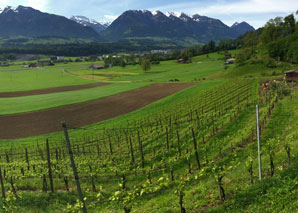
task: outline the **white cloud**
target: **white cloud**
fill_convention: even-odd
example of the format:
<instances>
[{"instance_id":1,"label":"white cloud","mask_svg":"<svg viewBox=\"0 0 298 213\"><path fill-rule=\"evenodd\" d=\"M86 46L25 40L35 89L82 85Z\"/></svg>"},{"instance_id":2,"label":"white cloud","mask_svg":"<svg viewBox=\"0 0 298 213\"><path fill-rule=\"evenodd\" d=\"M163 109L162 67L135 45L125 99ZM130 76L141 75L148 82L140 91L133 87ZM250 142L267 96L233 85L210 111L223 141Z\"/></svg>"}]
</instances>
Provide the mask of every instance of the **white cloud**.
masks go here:
<instances>
[{"instance_id":1,"label":"white cloud","mask_svg":"<svg viewBox=\"0 0 298 213\"><path fill-rule=\"evenodd\" d=\"M15 4L14 3L17 1L13 1L9 0L11 1L7 0L1 0L0 3L0 7L3 8L9 5L10 5L14 6ZM12 2L13 4L11 4Z\"/></svg>"},{"instance_id":2,"label":"white cloud","mask_svg":"<svg viewBox=\"0 0 298 213\"><path fill-rule=\"evenodd\" d=\"M247 0L235 2L231 2L226 0L220 0L213 3L204 4L196 2L182 3L165 5L165 6L151 8L151 10L174 11L178 11L176 10L182 11L193 14L198 13L203 15L218 14L251 14L274 13L288 13L295 12L298 8L298 0Z\"/></svg>"},{"instance_id":3,"label":"white cloud","mask_svg":"<svg viewBox=\"0 0 298 213\"><path fill-rule=\"evenodd\" d=\"M1 0L0 3L0 7L3 8L7 6L11 6L16 7L20 5L33 7L34 8L40 10L46 10L47 5L49 1L50 0Z\"/></svg>"},{"instance_id":4,"label":"white cloud","mask_svg":"<svg viewBox=\"0 0 298 213\"><path fill-rule=\"evenodd\" d=\"M213 3L203 5L197 2L183 3L173 4L155 8L152 8L152 10L158 9L164 11L176 11L178 10L190 13L198 13L203 15L218 14L252 14L275 13L288 13L295 12L298 8L298 1L296 0L249 0L234 2L224 1L220 0L222 1L217 1Z\"/></svg>"},{"instance_id":5,"label":"white cloud","mask_svg":"<svg viewBox=\"0 0 298 213\"><path fill-rule=\"evenodd\" d=\"M118 16L112 15L104 15L105 19L110 20L108 21L112 21L118 18Z\"/></svg>"},{"instance_id":6,"label":"white cloud","mask_svg":"<svg viewBox=\"0 0 298 213\"><path fill-rule=\"evenodd\" d=\"M249 1L245 1L236 3L230 3L218 4L212 5L202 9L198 8L198 11L203 14L252 14L273 13L288 13L296 11L298 8L298 1L296 0L281 0L283 1L277 0L247 0ZM194 10L196 9L191 9Z\"/></svg>"},{"instance_id":7,"label":"white cloud","mask_svg":"<svg viewBox=\"0 0 298 213\"><path fill-rule=\"evenodd\" d=\"M39 10L44 11L47 9L48 0L26 0L24 4L24 5L33 7L34 8Z\"/></svg>"},{"instance_id":8,"label":"white cloud","mask_svg":"<svg viewBox=\"0 0 298 213\"><path fill-rule=\"evenodd\" d=\"M233 24L236 21L246 21L256 27L260 27L264 25L269 19L278 16L284 16L290 13L295 12L298 8L298 0L245 0L234 2L226 0L217 0L212 2L210 0L208 3L204 2L194 2L170 4L158 7L150 8L150 10L160 10L164 12L170 11L183 12L190 14L198 14L220 19L229 25Z\"/></svg>"}]
</instances>

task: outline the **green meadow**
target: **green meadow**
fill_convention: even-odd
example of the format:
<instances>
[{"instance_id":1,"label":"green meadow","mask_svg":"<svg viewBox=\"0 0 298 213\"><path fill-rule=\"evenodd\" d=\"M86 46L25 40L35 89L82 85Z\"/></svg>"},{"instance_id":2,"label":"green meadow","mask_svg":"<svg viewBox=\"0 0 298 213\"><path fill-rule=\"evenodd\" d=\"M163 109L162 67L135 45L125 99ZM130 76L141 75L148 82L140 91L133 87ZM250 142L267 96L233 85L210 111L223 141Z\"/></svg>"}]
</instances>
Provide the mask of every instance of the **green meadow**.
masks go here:
<instances>
[{"instance_id":1,"label":"green meadow","mask_svg":"<svg viewBox=\"0 0 298 213\"><path fill-rule=\"evenodd\" d=\"M15 114L35 111L47 109L56 107L60 106L69 105L77 103L84 102L109 96L113 95L130 90L136 89L142 87L149 85L150 83L114 83L109 85L88 89L74 91L54 93L50 94L42 95L37 95L21 97L9 98L1 98L0 115Z\"/></svg>"},{"instance_id":2,"label":"green meadow","mask_svg":"<svg viewBox=\"0 0 298 213\"><path fill-rule=\"evenodd\" d=\"M55 67L51 68L47 67L37 68L24 68L19 65L15 65L10 67L5 70L0 69L0 92L5 92L24 91L41 89L57 87L65 86L80 85L85 84L96 83L93 81L74 77L64 73L62 68Z\"/></svg>"},{"instance_id":3,"label":"green meadow","mask_svg":"<svg viewBox=\"0 0 298 213\"><path fill-rule=\"evenodd\" d=\"M198 81L202 80L208 76L216 73L224 68L223 62L224 62L222 54L212 53L213 54L198 56L192 58L192 63L188 64L180 64L173 60L167 61L163 61L158 65L152 65L150 70L146 72L142 72L140 65L121 67L115 67L91 71L86 66L84 70L76 67L65 68L66 71L75 75L81 76L87 78L100 80L105 81L127 81L138 82L142 81L153 82L161 82L178 81L185 82L194 81Z\"/></svg>"}]
</instances>

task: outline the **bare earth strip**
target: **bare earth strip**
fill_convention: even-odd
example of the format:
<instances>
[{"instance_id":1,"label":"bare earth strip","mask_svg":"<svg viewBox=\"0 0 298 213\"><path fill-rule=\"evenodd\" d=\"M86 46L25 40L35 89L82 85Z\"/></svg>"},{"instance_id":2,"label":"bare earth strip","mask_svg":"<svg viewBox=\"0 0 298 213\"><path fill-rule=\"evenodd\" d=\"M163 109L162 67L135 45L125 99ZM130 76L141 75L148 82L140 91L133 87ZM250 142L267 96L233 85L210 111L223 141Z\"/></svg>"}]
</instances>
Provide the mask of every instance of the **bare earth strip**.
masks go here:
<instances>
[{"instance_id":1,"label":"bare earth strip","mask_svg":"<svg viewBox=\"0 0 298 213\"><path fill-rule=\"evenodd\" d=\"M110 83L106 83L100 82L102 83L96 83L83 85L69 86L65 86L61 87L51 88L36 90L26 91L14 92L10 92L0 93L0 98L1 98L20 97L25 96L39 95L48 94L54 93L71 91L80 90L98 87L101 86L107 85Z\"/></svg>"},{"instance_id":2,"label":"bare earth strip","mask_svg":"<svg viewBox=\"0 0 298 213\"><path fill-rule=\"evenodd\" d=\"M151 103L194 85L194 83L157 83L141 88L125 92L115 95L87 102L75 104L67 106L63 106L46 110L34 112L15 115L8 115L0 116L0 139L15 139L52 133L62 131L61 125L61 121L65 120L71 128L76 128L100 122L109 119L134 111Z\"/></svg>"}]
</instances>

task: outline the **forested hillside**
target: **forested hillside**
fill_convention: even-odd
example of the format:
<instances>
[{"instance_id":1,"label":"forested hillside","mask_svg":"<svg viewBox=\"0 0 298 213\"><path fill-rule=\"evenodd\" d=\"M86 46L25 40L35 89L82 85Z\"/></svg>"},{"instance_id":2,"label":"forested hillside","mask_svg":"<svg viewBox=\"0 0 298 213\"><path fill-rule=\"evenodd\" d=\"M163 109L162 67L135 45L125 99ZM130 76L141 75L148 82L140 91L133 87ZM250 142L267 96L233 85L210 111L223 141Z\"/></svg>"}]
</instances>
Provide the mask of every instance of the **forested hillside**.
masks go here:
<instances>
[{"instance_id":1,"label":"forested hillside","mask_svg":"<svg viewBox=\"0 0 298 213\"><path fill-rule=\"evenodd\" d=\"M276 66L274 63L280 61L294 63L298 63L298 23L293 13L284 18L278 17L269 20L263 28L256 31L251 31L246 34L242 39L243 47L241 53L237 57L237 64L243 64L249 60L254 63L264 63L269 67ZM298 11L295 13L298 14Z\"/></svg>"}]
</instances>

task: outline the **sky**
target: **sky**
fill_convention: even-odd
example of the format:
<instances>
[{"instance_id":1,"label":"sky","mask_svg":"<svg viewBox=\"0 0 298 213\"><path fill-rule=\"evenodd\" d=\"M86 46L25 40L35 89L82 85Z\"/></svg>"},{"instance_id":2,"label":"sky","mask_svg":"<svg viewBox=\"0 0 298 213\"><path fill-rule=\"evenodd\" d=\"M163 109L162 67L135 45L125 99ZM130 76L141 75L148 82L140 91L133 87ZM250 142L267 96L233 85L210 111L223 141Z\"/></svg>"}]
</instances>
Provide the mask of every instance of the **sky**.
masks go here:
<instances>
[{"instance_id":1,"label":"sky","mask_svg":"<svg viewBox=\"0 0 298 213\"><path fill-rule=\"evenodd\" d=\"M3 8L9 5L15 7L19 5L30 6L41 11L65 16L69 18L74 15L81 15L100 21L113 21L120 15L127 10L146 9L151 11L158 10L165 13L168 12L183 12L190 15L199 14L219 19L229 26L236 22L246 21L247 22L256 28L262 27L270 19L279 16L283 17L291 13L295 13L298 9L298 0L213 0L215 1L209 0L66 0L62 1L54 0L0 0L0 8Z\"/></svg>"}]
</instances>

